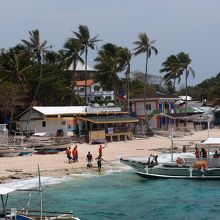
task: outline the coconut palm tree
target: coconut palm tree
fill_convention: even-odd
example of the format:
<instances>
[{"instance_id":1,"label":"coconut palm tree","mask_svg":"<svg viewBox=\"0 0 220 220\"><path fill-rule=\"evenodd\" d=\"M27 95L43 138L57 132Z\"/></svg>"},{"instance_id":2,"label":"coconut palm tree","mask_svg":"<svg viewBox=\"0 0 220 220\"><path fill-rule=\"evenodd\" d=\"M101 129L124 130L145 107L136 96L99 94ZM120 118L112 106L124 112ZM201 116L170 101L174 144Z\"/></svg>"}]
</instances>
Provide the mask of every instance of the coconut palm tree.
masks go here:
<instances>
[{"instance_id":1,"label":"coconut palm tree","mask_svg":"<svg viewBox=\"0 0 220 220\"><path fill-rule=\"evenodd\" d=\"M119 62L119 52L122 48L110 43L106 43L108 44L103 45L99 51L98 50L98 55L95 60L96 62L95 68L98 72L95 77L95 80L100 82L103 88L105 89L114 90L115 97L118 97L118 92L120 85L121 81L117 73L123 71L122 66Z\"/></svg>"},{"instance_id":2,"label":"coconut palm tree","mask_svg":"<svg viewBox=\"0 0 220 220\"><path fill-rule=\"evenodd\" d=\"M166 73L164 77L164 79L166 82L170 80L171 79L173 79L174 92L175 90L176 80L177 78L179 83L180 81L181 71L180 67L180 63L176 55L170 55L162 64L163 68L160 69L160 72L163 73L165 72Z\"/></svg>"},{"instance_id":3,"label":"coconut palm tree","mask_svg":"<svg viewBox=\"0 0 220 220\"><path fill-rule=\"evenodd\" d=\"M40 33L38 29L34 29L36 30L29 31L29 37L30 35L29 41L23 39L21 40L29 53L32 55L34 61L36 60L39 66L40 66L39 81L36 89L35 92L32 103L33 104L35 103L36 99L40 86L42 78L42 56L46 53L47 53L49 48L52 48L52 46L47 46L47 42L46 40L42 42L41 43L40 37Z\"/></svg>"},{"instance_id":4,"label":"coconut palm tree","mask_svg":"<svg viewBox=\"0 0 220 220\"><path fill-rule=\"evenodd\" d=\"M75 80L76 72L76 67L78 62L84 63L84 62L80 55L81 53L81 44L77 39L71 38L67 40L64 45L64 49L62 51L64 55L64 62L65 68L69 68L68 69L72 67L72 74L71 87L70 85L71 91L71 99L70 103L71 107L73 105L74 89Z\"/></svg>"},{"instance_id":5,"label":"coconut palm tree","mask_svg":"<svg viewBox=\"0 0 220 220\"><path fill-rule=\"evenodd\" d=\"M146 87L147 81L148 63L150 56L151 58L152 50L156 55L158 54L158 50L153 45L155 42L155 40L150 40L146 33L139 33L138 38L140 39L136 41L133 43L137 46L134 49L134 55L137 56L144 53L146 55L145 68L144 86L144 108L145 122L148 127L147 121L146 104Z\"/></svg>"},{"instance_id":6,"label":"coconut palm tree","mask_svg":"<svg viewBox=\"0 0 220 220\"><path fill-rule=\"evenodd\" d=\"M127 97L126 102L126 107L129 113L130 109L129 102L130 102L129 97L130 99L130 82L131 66L131 59L133 54L131 52L128 48L121 48L119 51L119 59L120 69L125 69L125 74L126 78L125 83L125 88Z\"/></svg>"},{"instance_id":7,"label":"coconut palm tree","mask_svg":"<svg viewBox=\"0 0 220 220\"><path fill-rule=\"evenodd\" d=\"M10 80L10 78L13 83L19 83L19 84L24 91L27 92L28 83L26 79L25 72L26 71L32 67L32 65L22 66L20 60L21 54L17 53L16 52L15 50L11 49L9 51L2 53L2 57L5 61L0 65L0 69L1 69L8 74L4 77Z\"/></svg>"},{"instance_id":8,"label":"coconut palm tree","mask_svg":"<svg viewBox=\"0 0 220 220\"><path fill-rule=\"evenodd\" d=\"M194 79L195 77L195 73L193 69L188 65L190 65L192 61L189 56L190 55L183 52L181 52L176 55L178 56L176 56L179 61L180 68L180 72L183 74L185 70L185 89L186 103L185 112L186 114L187 104L188 88L188 77L190 73Z\"/></svg>"},{"instance_id":9,"label":"coconut palm tree","mask_svg":"<svg viewBox=\"0 0 220 220\"><path fill-rule=\"evenodd\" d=\"M98 36L97 34L96 36L91 38L89 29L88 28L86 25L79 25L79 32L74 32L75 35L77 40L81 43L82 49L82 50L85 54L85 104L87 105L88 102L87 97L87 79L88 77L87 72L87 68L88 50L89 48L93 50L95 49L95 44L99 41Z\"/></svg>"}]
</instances>

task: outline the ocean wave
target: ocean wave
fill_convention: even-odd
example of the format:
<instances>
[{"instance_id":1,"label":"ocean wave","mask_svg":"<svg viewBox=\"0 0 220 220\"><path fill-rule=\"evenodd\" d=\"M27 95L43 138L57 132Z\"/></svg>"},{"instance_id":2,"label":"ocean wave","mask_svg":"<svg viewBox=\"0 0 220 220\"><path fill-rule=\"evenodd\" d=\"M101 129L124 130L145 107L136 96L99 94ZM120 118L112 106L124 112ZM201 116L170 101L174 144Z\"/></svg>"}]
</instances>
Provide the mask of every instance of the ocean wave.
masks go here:
<instances>
[{"instance_id":1,"label":"ocean wave","mask_svg":"<svg viewBox=\"0 0 220 220\"><path fill-rule=\"evenodd\" d=\"M14 180L14 181L9 183L1 184L1 186L7 187L15 189L29 189L34 188L39 186L39 178L37 177L33 177L35 178L19 180ZM58 184L69 180L69 177L56 178L52 177L43 177L42 175L41 180L41 185L43 186L55 184Z\"/></svg>"}]
</instances>

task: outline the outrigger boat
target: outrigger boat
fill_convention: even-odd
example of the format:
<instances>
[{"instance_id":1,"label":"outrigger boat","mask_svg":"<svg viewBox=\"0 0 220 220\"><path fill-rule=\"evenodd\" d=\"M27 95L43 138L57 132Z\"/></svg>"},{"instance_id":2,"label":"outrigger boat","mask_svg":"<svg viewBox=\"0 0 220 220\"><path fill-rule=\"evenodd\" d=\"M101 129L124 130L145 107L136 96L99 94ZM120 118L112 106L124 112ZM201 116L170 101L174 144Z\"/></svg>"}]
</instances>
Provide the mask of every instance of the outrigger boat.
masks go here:
<instances>
[{"instance_id":1,"label":"outrigger boat","mask_svg":"<svg viewBox=\"0 0 220 220\"><path fill-rule=\"evenodd\" d=\"M172 156L172 160L173 161L159 164L154 161L153 162L147 161L149 162L144 162L121 158L120 161L125 164L135 169L135 173L144 178L165 178L188 179L220 179L220 158L214 158L211 154L211 149L215 149L220 147L220 138L209 138L200 144L201 147L208 147L208 158L180 158L179 156L175 162L173 160L173 154Z\"/></svg>"}]
</instances>

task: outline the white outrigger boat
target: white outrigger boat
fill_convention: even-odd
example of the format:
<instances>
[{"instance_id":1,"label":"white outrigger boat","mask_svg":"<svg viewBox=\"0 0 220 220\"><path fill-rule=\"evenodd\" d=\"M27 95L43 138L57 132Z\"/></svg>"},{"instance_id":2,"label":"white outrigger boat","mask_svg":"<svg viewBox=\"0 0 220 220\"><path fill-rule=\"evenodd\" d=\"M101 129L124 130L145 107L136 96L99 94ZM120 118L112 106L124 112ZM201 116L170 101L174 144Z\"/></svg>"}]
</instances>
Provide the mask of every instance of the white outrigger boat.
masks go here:
<instances>
[{"instance_id":1,"label":"white outrigger boat","mask_svg":"<svg viewBox=\"0 0 220 220\"><path fill-rule=\"evenodd\" d=\"M144 162L121 158L120 161L125 164L135 169L135 173L144 178L165 178L188 179L220 179L220 158L214 158L211 154L211 149L215 148L220 147L220 138L209 138L199 145L208 149L208 158L178 158L174 163L172 154L172 160L173 161L159 164L154 162L150 163L148 162Z\"/></svg>"}]
</instances>

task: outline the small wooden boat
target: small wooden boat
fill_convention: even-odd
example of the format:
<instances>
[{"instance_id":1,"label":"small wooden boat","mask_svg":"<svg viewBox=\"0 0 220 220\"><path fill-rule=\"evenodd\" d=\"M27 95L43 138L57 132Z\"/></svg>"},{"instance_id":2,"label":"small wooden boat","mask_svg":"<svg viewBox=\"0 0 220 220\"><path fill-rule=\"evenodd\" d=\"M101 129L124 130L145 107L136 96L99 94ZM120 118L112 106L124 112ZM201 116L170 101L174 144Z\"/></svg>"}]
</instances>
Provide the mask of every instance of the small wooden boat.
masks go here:
<instances>
[{"instance_id":1,"label":"small wooden boat","mask_svg":"<svg viewBox=\"0 0 220 220\"><path fill-rule=\"evenodd\" d=\"M60 152L59 150L51 149L43 149L41 150L37 150L36 149L35 154L43 154L41 155L50 154L56 154Z\"/></svg>"}]
</instances>

